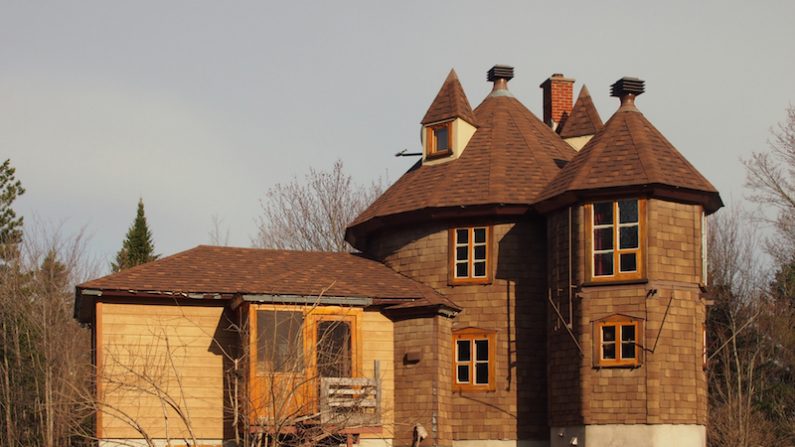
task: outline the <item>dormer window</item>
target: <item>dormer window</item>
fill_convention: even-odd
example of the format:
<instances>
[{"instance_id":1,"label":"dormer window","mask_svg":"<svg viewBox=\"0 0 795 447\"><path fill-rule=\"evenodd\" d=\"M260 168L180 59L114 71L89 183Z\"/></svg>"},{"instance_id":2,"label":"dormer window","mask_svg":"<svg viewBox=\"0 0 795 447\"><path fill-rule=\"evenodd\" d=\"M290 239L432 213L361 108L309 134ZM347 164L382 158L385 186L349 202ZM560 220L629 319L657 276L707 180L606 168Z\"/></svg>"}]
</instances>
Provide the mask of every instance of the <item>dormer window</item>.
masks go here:
<instances>
[{"instance_id":1,"label":"dormer window","mask_svg":"<svg viewBox=\"0 0 795 447\"><path fill-rule=\"evenodd\" d=\"M447 122L433 125L427 127L426 141L427 147L427 158L445 157L452 153L453 143L452 120Z\"/></svg>"}]
</instances>

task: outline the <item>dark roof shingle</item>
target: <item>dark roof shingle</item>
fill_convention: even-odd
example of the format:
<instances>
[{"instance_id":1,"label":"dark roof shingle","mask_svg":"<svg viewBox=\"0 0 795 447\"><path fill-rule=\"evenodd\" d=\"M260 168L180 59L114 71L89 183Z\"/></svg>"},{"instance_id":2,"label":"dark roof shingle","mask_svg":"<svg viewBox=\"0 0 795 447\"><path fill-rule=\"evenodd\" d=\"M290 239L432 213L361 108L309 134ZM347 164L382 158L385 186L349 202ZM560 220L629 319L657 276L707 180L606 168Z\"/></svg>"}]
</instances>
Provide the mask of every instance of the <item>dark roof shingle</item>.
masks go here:
<instances>
[{"instance_id":1,"label":"dark roof shingle","mask_svg":"<svg viewBox=\"0 0 795 447\"><path fill-rule=\"evenodd\" d=\"M476 125L476 119L471 107L457 76L452 68L440 90L427 111L421 122L423 125L455 118L462 118L471 124Z\"/></svg>"},{"instance_id":2,"label":"dark roof shingle","mask_svg":"<svg viewBox=\"0 0 795 447\"><path fill-rule=\"evenodd\" d=\"M603 126L603 123L596 109L586 86L583 86L570 114L558 130L558 132L561 138L570 138L596 134Z\"/></svg>"},{"instance_id":3,"label":"dark roof shingle","mask_svg":"<svg viewBox=\"0 0 795 447\"><path fill-rule=\"evenodd\" d=\"M413 166L350 224L349 230L374 218L388 216L430 208L500 204L530 205L548 182L552 180L559 171L560 162L569 160L577 153L511 95L490 95L474 111L479 127L458 159L439 164L425 165L419 162Z\"/></svg>"},{"instance_id":4,"label":"dark roof shingle","mask_svg":"<svg viewBox=\"0 0 795 447\"><path fill-rule=\"evenodd\" d=\"M661 185L667 188L692 190L703 202L708 213L722 206L718 193L712 184L698 172L672 144L632 105L624 105L611 117L605 125L560 172L549 184L539 196L539 202L549 201L568 192L592 191L625 187L642 187L650 185Z\"/></svg>"},{"instance_id":5,"label":"dark roof shingle","mask_svg":"<svg viewBox=\"0 0 795 447\"><path fill-rule=\"evenodd\" d=\"M443 304L456 309L456 306L432 289L400 274L380 263L352 253L309 252L206 246L199 246L176 254L78 285L76 289L96 289L110 291L133 291L138 293L245 294L260 294L316 296L363 297L401 302L408 301L427 304Z\"/></svg>"}]
</instances>

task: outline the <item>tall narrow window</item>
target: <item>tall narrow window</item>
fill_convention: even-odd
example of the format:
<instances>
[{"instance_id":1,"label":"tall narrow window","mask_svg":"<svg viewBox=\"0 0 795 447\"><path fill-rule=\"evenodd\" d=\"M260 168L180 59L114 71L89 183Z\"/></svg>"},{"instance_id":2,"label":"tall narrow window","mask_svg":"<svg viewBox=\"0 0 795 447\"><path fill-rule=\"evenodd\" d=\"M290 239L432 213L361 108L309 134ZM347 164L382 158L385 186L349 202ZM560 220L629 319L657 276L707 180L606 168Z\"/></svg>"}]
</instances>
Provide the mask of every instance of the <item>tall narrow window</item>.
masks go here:
<instances>
[{"instance_id":1,"label":"tall narrow window","mask_svg":"<svg viewBox=\"0 0 795 447\"><path fill-rule=\"evenodd\" d=\"M495 332L473 328L467 328L454 333L453 337L454 375L454 390L467 390L482 391L494 389L494 368Z\"/></svg>"},{"instance_id":2,"label":"tall narrow window","mask_svg":"<svg viewBox=\"0 0 795 447\"><path fill-rule=\"evenodd\" d=\"M345 321L328 320L326 321L320 321L317 325L317 368L319 377L351 377L352 367L351 344L351 331L350 324Z\"/></svg>"},{"instance_id":3,"label":"tall narrow window","mask_svg":"<svg viewBox=\"0 0 795 447\"><path fill-rule=\"evenodd\" d=\"M638 278L642 277L642 251L641 247L642 231L642 226L641 222L643 201L636 199L627 199L609 202L597 202L590 205L591 215L590 221L591 227L592 266L591 275L594 280L617 280Z\"/></svg>"},{"instance_id":4,"label":"tall narrow window","mask_svg":"<svg viewBox=\"0 0 795 447\"><path fill-rule=\"evenodd\" d=\"M303 339L303 331L304 317L302 312L296 311L282 311L260 310L257 314L257 367L260 372L297 372L303 370L304 366Z\"/></svg>"},{"instance_id":5,"label":"tall narrow window","mask_svg":"<svg viewBox=\"0 0 795 447\"><path fill-rule=\"evenodd\" d=\"M452 134L452 121L443 123L427 127L426 136L427 155L429 158L446 156L451 154L453 145Z\"/></svg>"},{"instance_id":6,"label":"tall narrow window","mask_svg":"<svg viewBox=\"0 0 795 447\"><path fill-rule=\"evenodd\" d=\"M453 228L450 233L450 258L452 283L487 283L490 279L490 262L489 258L490 238L490 227L475 227Z\"/></svg>"},{"instance_id":7,"label":"tall narrow window","mask_svg":"<svg viewBox=\"0 0 795 447\"><path fill-rule=\"evenodd\" d=\"M637 366L640 362L640 353L639 344L640 326L639 321L635 320L623 319L616 320L614 321L601 321L596 326L596 334L597 343L595 351L596 363L599 367L622 366Z\"/></svg>"}]
</instances>

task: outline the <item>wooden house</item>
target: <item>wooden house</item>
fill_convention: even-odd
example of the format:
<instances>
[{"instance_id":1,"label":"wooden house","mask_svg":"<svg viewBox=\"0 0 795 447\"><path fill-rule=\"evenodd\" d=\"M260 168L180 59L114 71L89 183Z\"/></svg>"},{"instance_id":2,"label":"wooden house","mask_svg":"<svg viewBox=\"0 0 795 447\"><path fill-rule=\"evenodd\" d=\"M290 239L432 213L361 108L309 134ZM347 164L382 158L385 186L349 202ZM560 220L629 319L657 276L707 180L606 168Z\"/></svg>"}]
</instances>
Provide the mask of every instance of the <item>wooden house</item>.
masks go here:
<instances>
[{"instance_id":1,"label":"wooden house","mask_svg":"<svg viewBox=\"0 0 795 447\"><path fill-rule=\"evenodd\" d=\"M275 440L319 445L488 447L602 445L704 447L707 408L704 363L706 260L705 216L723 206L717 191L640 112L633 102L644 90L643 80L622 77L611 89L622 105L604 124L584 87L574 103L573 80L557 74L545 80L542 122L507 89L514 68L497 65L487 72L494 89L474 111L452 70L422 120L422 157L347 228L346 238L358 253L323 253L202 246L77 286L76 316L92 327L97 376L97 435L102 445L233 445L245 441L268 445Z\"/></svg>"}]
</instances>

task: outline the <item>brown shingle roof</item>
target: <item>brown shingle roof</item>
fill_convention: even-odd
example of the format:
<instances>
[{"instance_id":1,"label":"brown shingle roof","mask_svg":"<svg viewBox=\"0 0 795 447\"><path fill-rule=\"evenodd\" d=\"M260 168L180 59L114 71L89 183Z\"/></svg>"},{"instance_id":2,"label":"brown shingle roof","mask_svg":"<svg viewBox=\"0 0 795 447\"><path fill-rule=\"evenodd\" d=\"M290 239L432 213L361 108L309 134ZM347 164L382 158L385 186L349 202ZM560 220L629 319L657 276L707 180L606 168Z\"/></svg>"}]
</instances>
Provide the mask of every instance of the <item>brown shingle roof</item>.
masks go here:
<instances>
[{"instance_id":1,"label":"brown shingle roof","mask_svg":"<svg viewBox=\"0 0 795 447\"><path fill-rule=\"evenodd\" d=\"M475 116L462 87L454 70L452 68L440 90L420 123L423 125L459 117L474 125L477 125Z\"/></svg>"},{"instance_id":2,"label":"brown shingle roof","mask_svg":"<svg viewBox=\"0 0 795 447\"><path fill-rule=\"evenodd\" d=\"M540 195L539 202L550 201L567 193L602 190L612 188L643 187L659 185L669 190L683 189L693 193L697 201L703 203L708 213L723 205L714 186L702 176L644 116L633 104L621 106L605 125L560 172Z\"/></svg>"},{"instance_id":3,"label":"brown shingle roof","mask_svg":"<svg viewBox=\"0 0 795 447\"><path fill-rule=\"evenodd\" d=\"M314 296L363 297L401 302L411 300L418 304L443 304L455 309L455 305L429 287L416 282L390 269L381 263L350 253L307 252L207 246L199 246L192 249L78 285L76 289L96 289L108 291L133 291L138 293L245 294L260 294Z\"/></svg>"},{"instance_id":4,"label":"brown shingle roof","mask_svg":"<svg viewBox=\"0 0 795 447\"><path fill-rule=\"evenodd\" d=\"M529 205L534 202L543 188L558 173L560 161L568 161L577 153L511 95L490 95L475 109L475 115L480 126L458 159L435 165L423 165L418 162L388 189L349 226L348 241L356 227L374 218L394 215L423 209L498 204L514 204Z\"/></svg>"},{"instance_id":5,"label":"brown shingle roof","mask_svg":"<svg viewBox=\"0 0 795 447\"><path fill-rule=\"evenodd\" d=\"M586 86L583 86L570 114L562 125L558 128L558 132L561 138L570 138L595 134L603 127L603 123L596 109Z\"/></svg>"}]
</instances>

